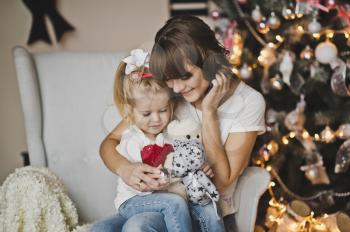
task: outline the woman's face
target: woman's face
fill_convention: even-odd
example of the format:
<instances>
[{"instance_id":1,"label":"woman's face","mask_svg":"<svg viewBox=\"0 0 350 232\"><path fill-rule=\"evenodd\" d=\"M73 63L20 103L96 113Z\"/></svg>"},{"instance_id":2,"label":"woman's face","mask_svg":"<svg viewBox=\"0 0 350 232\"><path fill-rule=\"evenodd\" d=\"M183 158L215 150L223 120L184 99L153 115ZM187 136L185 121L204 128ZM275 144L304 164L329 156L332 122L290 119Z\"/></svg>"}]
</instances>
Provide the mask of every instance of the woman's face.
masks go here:
<instances>
[{"instance_id":1,"label":"woman's face","mask_svg":"<svg viewBox=\"0 0 350 232\"><path fill-rule=\"evenodd\" d=\"M204 78L202 70L198 67L194 65L190 64L189 64L185 66L186 70L192 74L189 78L184 80L180 77L176 79L167 80L166 83L167 84L169 88L173 89L174 92L177 93L181 94L186 101L192 103L194 103L200 100L204 97L206 91L209 85L209 82Z\"/></svg>"}]
</instances>

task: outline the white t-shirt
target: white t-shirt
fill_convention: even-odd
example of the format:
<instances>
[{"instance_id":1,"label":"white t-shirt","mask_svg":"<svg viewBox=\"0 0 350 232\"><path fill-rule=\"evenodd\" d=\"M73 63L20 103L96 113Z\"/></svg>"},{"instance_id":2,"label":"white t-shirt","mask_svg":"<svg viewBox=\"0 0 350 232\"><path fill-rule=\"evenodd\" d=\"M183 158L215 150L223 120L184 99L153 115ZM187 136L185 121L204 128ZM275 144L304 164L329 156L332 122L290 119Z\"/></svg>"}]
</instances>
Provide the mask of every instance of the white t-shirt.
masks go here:
<instances>
[{"instance_id":1,"label":"white t-shirt","mask_svg":"<svg viewBox=\"0 0 350 232\"><path fill-rule=\"evenodd\" d=\"M225 144L229 134L233 132L241 132L256 131L260 134L264 133L266 129L264 116L265 112L265 102L263 97L260 93L241 81L238 85L234 92L218 109L219 122L222 144ZM187 102L184 101L179 103L175 111L175 117L180 120L190 118L200 123L202 119L202 112L196 109L194 106ZM235 190L236 180L225 192L221 194L219 204L222 210L223 216L237 212L237 203L234 202L233 194Z\"/></svg>"},{"instance_id":2,"label":"white t-shirt","mask_svg":"<svg viewBox=\"0 0 350 232\"><path fill-rule=\"evenodd\" d=\"M118 152L126 158L133 163L138 162L142 162L141 151L143 147L152 144L156 144L160 146L164 145L165 141L163 133L158 134L155 141L149 139L140 129L135 126L131 126L125 130L122 135L120 143L116 148ZM117 210L118 210L121 204L132 197L136 195L146 195L151 193L149 192L141 192L136 190L129 186L120 178L119 178L117 186L117 194L114 203Z\"/></svg>"}]
</instances>

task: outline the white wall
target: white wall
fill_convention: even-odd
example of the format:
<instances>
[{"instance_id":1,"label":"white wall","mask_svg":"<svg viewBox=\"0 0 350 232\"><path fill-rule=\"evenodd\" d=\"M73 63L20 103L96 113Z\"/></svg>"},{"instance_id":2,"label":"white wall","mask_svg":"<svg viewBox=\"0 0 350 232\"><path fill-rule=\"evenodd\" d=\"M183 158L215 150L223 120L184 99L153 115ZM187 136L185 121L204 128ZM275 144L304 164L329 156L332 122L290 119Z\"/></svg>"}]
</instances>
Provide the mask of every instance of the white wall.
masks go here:
<instances>
[{"instance_id":1,"label":"white wall","mask_svg":"<svg viewBox=\"0 0 350 232\"><path fill-rule=\"evenodd\" d=\"M58 0L58 8L62 15L76 28L75 32L65 35L61 43L50 46L41 41L27 48L31 51L70 50L79 51L115 51L128 50L140 46L147 47L151 46L155 33L164 23L168 16L168 0ZM0 184L5 180L6 176L16 168L22 166L21 151L26 151L26 142L23 118L11 50L16 45L25 46L31 26L31 15L21 0L0 0ZM49 23L50 35L52 30Z\"/></svg>"}]
</instances>

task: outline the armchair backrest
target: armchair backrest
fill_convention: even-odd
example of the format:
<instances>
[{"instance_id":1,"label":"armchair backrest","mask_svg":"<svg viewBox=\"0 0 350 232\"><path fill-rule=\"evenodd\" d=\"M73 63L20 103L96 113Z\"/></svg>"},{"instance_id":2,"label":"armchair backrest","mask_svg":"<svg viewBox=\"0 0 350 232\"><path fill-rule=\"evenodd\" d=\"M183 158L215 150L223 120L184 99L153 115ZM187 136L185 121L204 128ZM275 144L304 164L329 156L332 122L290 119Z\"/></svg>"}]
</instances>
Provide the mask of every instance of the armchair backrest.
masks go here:
<instances>
[{"instance_id":1,"label":"armchair backrest","mask_svg":"<svg viewBox=\"0 0 350 232\"><path fill-rule=\"evenodd\" d=\"M109 172L104 165L99 155L99 144L111 128L105 128L111 125L116 125L120 118L113 104L113 84L115 71L121 59L125 57L128 53L95 53L61 52L31 54L25 48L17 47L13 49L22 105L24 112L27 142L31 165L40 166L46 166L62 179L72 199L75 203L82 221L93 221L114 213L113 201L116 191L116 176Z\"/></svg>"}]
</instances>

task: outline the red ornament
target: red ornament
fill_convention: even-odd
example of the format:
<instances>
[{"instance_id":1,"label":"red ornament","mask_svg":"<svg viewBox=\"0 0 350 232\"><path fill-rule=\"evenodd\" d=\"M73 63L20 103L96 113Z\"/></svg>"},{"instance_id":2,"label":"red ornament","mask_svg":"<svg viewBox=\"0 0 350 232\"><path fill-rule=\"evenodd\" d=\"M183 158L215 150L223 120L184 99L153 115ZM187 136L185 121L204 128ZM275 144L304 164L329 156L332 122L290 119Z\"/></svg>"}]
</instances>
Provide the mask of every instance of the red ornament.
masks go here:
<instances>
[{"instance_id":1,"label":"red ornament","mask_svg":"<svg viewBox=\"0 0 350 232\"><path fill-rule=\"evenodd\" d=\"M156 167L157 167L161 164L163 165L166 159L167 154L174 151L173 146L170 144L164 144L164 146L163 147L159 146L156 144L152 144L144 147L143 148L141 151L141 155L143 163L145 163L151 166Z\"/></svg>"},{"instance_id":2,"label":"red ornament","mask_svg":"<svg viewBox=\"0 0 350 232\"><path fill-rule=\"evenodd\" d=\"M233 39L233 35L237 26L237 22L235 21L231 21L227 29L227 34L225 39L224 40L224 44L225 48L230 50L231 48L232 50L233 42L234 42Z\"/></svg>"},{"instance_id":3,"label":"red ornament","mask_svg":"<svg viewBox=\"0 0 350 232\"><path fill-rule=\"evenodd\" d=\"M348 4L346 4L342 6L337 6L338 16L339 17L343 18L349 27L350 23L350 5Z\"/></svg>"}]
</instances>

